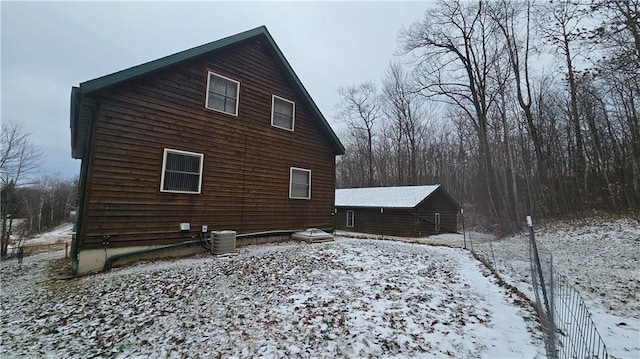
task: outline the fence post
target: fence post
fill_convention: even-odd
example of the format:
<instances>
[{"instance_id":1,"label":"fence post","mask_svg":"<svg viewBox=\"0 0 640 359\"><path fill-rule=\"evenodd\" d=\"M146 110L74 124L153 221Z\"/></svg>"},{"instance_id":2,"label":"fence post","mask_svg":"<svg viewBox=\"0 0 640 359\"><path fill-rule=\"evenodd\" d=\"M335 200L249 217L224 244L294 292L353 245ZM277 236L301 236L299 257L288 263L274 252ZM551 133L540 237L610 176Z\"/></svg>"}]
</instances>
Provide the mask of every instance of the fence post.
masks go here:
<instances>
[{"instance_id":1,"label":"fence post","mask_svg":"<svg viewBox=\"0 0 640 359\"><path fill-rule=\"evenodd\" d=\"M475 251L473 243L473 236L470 236L469 239L469 244L472 252L476 252ZM472 223L476 223L475 220L472 219ZM463 218L463 223L465 223L464 220L464 215Z\"/></svg>"},{"instance_id":2,"label":"fence post","mask_svg":"<svg viewBox=\"0 0 640 359\"><path fill-rule=\"evenodd\" d=\"M385 225L384 224L384 209L382 206L380 209L380 214L382 226L382 239L384 240Z\"/></svg>"},{"instance_id":3,"label":"fence post","mask_svg":"<svg viewBox=\"0 0 640 359\"><path fill-rule=\"evenodd\" d=\"M463 249L467 249L466 240L466 235L464 217L464 209L462 208L461 207L460 211L462 223L463 239Z\"/></svg>"},{"instance_id":4,"label":"fence post","mask_svg":"<svg viewBox=\"0 0 640 359\"><path fill-rule=\"evenodd\" d=\"M68 257L68 243L65 243L65 259L69 258Z\"/></svg>"},{"instance_id":5,"label":"fence post","mask_svg":"<svg viewBox=\"0 0 640 359\"><path fill-rule=\"evenodd\" d=\"M555 295L554 285L555 281L554 277L553 256L550 252L549 273L549 289L550 311L551 323L553 326L552 328L555 334L556 331L555 318L555 306L554 293Z\"/></svg>"},{"instance_id":6,"label":"fence post","mask_svg":"<svg viewBox=\"0 0 640 359\"><path fill-rule=\"evenodd\" d=\"M18 263L21 264L23 263L24 251L24 247L22 246L20 246L18 250Z\"/></svg>"},{"instance_id":7,"label":"fence post","mask_svg":"<svg viewBox=\"0 0 640 359\"><path fill-rule=\"evenodd\" d=\"M529 234L530 246L533 256L533 262L532 267L536 266L535 271L532 269L532 277L537 276L539 280L539 286L542 292L543 298L543 303L542 307L539 302L537 306L541 309L539 314L544 323L542 324L547 335L547 354L549 358L553 359L557 358L556 344L555 339L555 326L553 323L554 319L551 310L550 304L543 274L538 251L531 216L527 216L527 224L529 228ZM534 287L534 291L539 290Z\"/></svg>"}]
</instances>

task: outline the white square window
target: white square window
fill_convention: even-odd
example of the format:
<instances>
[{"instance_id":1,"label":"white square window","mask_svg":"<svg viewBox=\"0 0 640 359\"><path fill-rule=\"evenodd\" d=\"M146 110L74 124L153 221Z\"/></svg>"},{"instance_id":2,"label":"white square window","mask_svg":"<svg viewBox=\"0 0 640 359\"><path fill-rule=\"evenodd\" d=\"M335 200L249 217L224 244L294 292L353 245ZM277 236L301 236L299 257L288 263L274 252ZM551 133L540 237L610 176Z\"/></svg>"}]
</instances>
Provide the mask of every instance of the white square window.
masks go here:
<instances>
[{"instance_id":1,"label":"white square window","mask_svg":"<svg viewBox=\"0 0 640 359\"><path fill-rule=\"evenodd\" d=\"M170 149L164 149L162 175L160 192L189 193L199 194L201 191L203 156L202 154Z\"/></svg>"},{"instance_id":2,"label":"white square window","mask_svg":"<svg viewBox=\"0 0 640 359\"><path fill-rule=\"evenodd\" d=\"M290 167L290 186L289 197L295 199L310 199L311 195L311 171L305 169Z\"/></svg>"},{"instance_id":3,"label":"white square window","mask_svg":"<svg viewBox=\"0 0 640 359\"><path fill-rule=\"evenodd\" d=\"M348 210L347 213L346 223L347 227L354 227L354 211L352 210Z\"/></svg>"},{"instance_id":4,"label":"white square window","mask_svg":"<svg viewBox=\"0 0 640 359\"><path fill-rule=\"evenodd\" d=\"M294 130L295 114L295 102L273 95L272 98L272 103L271 122L272 126L292 131Z\"/></svg>"},{"instance_id":5,"label":"white square window","mask_svg":"<svg viewBox=\"0 0 640 359\"><path fill-rule=\"evenodd\" d=\"M206 101L206 108L236 116L238 113L238 102L240 82L208 71L208 79Z\"/></svg>"}]
</instances>

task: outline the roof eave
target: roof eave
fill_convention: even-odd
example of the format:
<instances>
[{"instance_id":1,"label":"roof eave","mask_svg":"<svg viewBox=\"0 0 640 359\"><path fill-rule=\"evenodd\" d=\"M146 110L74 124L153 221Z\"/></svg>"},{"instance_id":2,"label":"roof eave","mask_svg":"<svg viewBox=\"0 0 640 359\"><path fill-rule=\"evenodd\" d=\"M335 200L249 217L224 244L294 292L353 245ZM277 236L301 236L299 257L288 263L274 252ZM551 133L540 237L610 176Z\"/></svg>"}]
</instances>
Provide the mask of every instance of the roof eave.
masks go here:
<instances>
[{"instance_id":1,"label":"roof eave","mask_svg":"<svg viewBox=\"0 0 640 359\"><path fill-rule=\"evenodd\" d=\"M419 207L421 205L429 199L435 193L441 190L448 199L456 206L458 210L461 208L460 204L456 201L446 189L440 184L438 184L436 189L435 189L427 196L414 207L415 208Z\"/></svg>"},{"instance_id":2,"label":"roof eave","mask_svg":"<svg viewBox=\"0 0 640 359\"><path fill-rule=\"evenodd\" d=\"M81 83L77 92L87 95L117 84L121 82L133 79L180 63L208 53L255 37L262 36L269 42L273 51L282 64L286 73L293 82L308 105L313 115L319 119L323 130L333 144L337 156L345 153L345 148L317 106L285 57L264 25L259 27L196 47L155 60L107 75Z\"/></svg>"},{"instance_id":3,"label":"roof eave","mask_svg":"<svg viewBox=\"0 0 640 359\"><path fill-rule=\"evenodd\" d=\"M337 155L342 155L346 152L345 148L333 130L324 116L321 112L313 99L308 92L288 61L266 28L264 34L271 44L276 55L281 61L290 77L299 89L302 96L304 97L308 104L310 109L317 118L320 119L326 134L331 138L335 145Z\"/></svg>"},{"instance_id":4,"label":"roof eave","mask_svg":"<svg viewBox=\"0 0 640 359\"><path fill-rule=\"evenodd\" d=\"M77 111L77 97L78 87L73 86L72 89L70 99L70 113L69 124L71 133L70 140L71 148L71 152L72 158L76 158L76 152L75 139L77 135L76 117Z\"/></svg>"},{"instance_id":5,"label":"roof eave","mask_svg":"<svg viewBox=\"0 0 640 359\"><path fill-rule=\"evenodd\" d=\"M336 208L349 208L366 209L364 208L371 209L378 209L383 208L388 209L409 210L416 208L414 207L405 207L385 206L364 206L344 205L335 205Z\"/></svg>"},{"instance_id":6,"label":"roof eave","mask_svg":"<svg viewBox=\"0 0 640 359\"><path fill-rule=\"evenodd\" d=\"M242 41L264 34L268 34L267 30L265 26L256 28L199 46L170 55L107 75L81 83L80 90L83 94L88 94L124 81L128 80L153 72L175 65L179 63Z\"/></svg>"}]
</instances>

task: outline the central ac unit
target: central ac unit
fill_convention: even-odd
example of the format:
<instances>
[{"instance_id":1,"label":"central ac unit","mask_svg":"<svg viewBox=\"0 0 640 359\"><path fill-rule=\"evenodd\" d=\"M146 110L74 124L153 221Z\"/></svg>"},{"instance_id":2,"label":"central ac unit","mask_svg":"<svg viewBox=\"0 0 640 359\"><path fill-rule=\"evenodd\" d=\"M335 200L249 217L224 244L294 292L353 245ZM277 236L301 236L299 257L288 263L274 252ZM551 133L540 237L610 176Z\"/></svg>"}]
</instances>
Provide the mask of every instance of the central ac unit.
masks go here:
<instances>
[{"instance_id":1,"label":"central ac unit","mask_svg":"<svg viewBox=\"0 0 640 359\"><path fill-rule=\"evenodd\" d=\"M212 240L212 246L211 248L212 254L217 255L231 254L235 252L236 246L236 231L225 230L223 231L215 231L211 232Z\"/></svg>"}]
</instances>

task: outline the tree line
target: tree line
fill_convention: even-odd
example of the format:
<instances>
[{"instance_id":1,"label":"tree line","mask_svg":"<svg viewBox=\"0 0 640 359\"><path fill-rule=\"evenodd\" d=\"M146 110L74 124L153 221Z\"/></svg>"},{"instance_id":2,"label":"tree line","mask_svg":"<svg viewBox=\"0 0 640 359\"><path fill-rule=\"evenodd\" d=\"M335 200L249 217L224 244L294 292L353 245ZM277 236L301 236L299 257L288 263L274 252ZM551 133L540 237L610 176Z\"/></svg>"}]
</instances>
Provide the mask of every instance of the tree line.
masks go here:
<instances>
[{"instance_id":1,"label":"tree line","mask_svg":"<svg viewBox=\"0 0 640 359\"><path fill-rule=\"evenodd\" d=\"M526 214L541 217L575 216L592 209L620 212L637 211L640 201L640 52L639 0L545 1L514 0L475 1L444 0L434 3L420 20L403 29L399 35L400 53L379 80L339 88L340 102L336 105L335 118L347 125L348 130L341 136L348 152L337 160L337 184L338 188L442 183L464 207L503 223L519 223Z\"/></svg>"},{"instance_id":2,"label":"tree line","mask_svg":"<svg viewBox=\"0 0 640 359\"><path fill-rule=\"evenodd\" d=\"M8 253L8 249L11 241L15 241L14 245L27 237L37 233L41 233L63 223L71 221L71 213L77 207L78 187L78 179L70 180L63 179L56 176L37 176L38 170L42 163L43 157L42 151L29 140L29 135L23 123L19 122L8 121L2 123L0 162L0 238L1 256L5 257Z\"/></svg>"}]
</instances>

